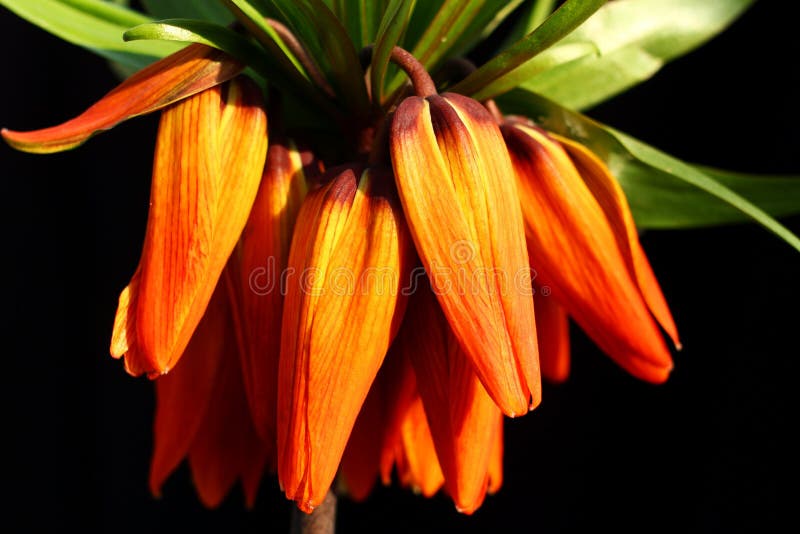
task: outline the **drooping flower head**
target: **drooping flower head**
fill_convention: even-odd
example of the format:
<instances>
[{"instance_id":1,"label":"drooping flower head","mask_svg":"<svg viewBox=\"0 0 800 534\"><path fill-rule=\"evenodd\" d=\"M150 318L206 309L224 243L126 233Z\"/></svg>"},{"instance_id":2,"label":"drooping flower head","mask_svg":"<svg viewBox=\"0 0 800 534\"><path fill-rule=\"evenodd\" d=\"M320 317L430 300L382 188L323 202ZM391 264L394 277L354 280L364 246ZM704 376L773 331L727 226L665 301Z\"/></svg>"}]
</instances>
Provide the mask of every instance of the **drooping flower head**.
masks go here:
<instances>
[{"instance_id":1,"label":"drooping flower head","mask_svg":"<svg viewBox=\"0 0 800 534\"><path fill-rule=\"evenodd\" d=\"M323 502L335 479L356 499L366 498L377 479L390 484L393 470L401 483L429 497L443 488L461 512L469 514L502 485L503 416L522 416L542 402L541 374L564 381L569 371L568 317L572 317L617 363L636 376L656 383L666 379L672 364L660 327L677 342L676 328L641 246L623 192L604 164L582 145L551 135L525 119L500 117L491 105L451 91L440 94L421 63L397 46L388 54L412 79L414 96L400 88L389 100L353 81L374 99L373 112L353 113L351 125L335 101L325 101L348 142L305 143L309 121L290 131L274 125L272 108L282 108L271 86L269 134L264 90L242 73L244 65L220 52L195 44L137 73L76 119L56 127L29 133L3 131L3 136L18 149L46 152L68 149L130 117L161 109L146 233L140 262L119 300L110 349L131 374L156 378L155 444L149 484L154 494L185 457L188 461L202 502L216 507L236 481L241 479L248 503L253 503L263 471L275 470L283 493L307 513ZM287 28L273 25L309 80L316 80L327 99L347 83L331 84ZM343 101L357 105L361 89Z\"/></svg>"}]
</instances>

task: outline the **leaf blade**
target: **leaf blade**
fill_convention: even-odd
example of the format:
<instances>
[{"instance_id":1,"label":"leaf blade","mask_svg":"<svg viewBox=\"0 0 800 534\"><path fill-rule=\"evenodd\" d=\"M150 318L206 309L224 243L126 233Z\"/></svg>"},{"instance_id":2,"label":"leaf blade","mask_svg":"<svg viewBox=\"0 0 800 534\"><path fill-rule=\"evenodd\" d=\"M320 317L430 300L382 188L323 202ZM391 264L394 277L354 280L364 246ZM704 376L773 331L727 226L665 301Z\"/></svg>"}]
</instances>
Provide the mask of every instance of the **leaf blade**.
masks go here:
<instances>
[{"instance_id":1,"label":"leaf blade","mask_svg":"<svg viewBox=\"0 0 800 534\"><path fill-rule=\"evenodd\" d=\"M84 48L102 57L134 69L139 69L182 48L174 43L158 42L125 43L121 36L130 26L150 21L149 18L126 8L97 0L39 0L35 2L24 0L0 0L0 4L22 18L68 42Z\"/></svg>"},{"instance_id":2,"label":"leaf blade","mask_svg":"<svg viewBox=\"0 0 800 534\"><path fill-rule=\"evenodd\" d=\"M721 0L713 2L696 2L692 0L618 0L604 6L593 16L558 44L532 61L547 61L549 55L558 53L560 47L582 42L594 44L598 51L597 55L563 63L539 73L521 86L573 109L585 109L614 96L651 77L667 62L691 51L726 28L752 4L754 0Z\"/></svg>"},{"instance_id":3,"label":"leaf blade","mask_svg":"<svg viewBox=\"0 0 800 534\"><path fill-rule=\"evenodd\" d=\"M514 74L514 71L522 66L540 52L548 48L577 27L602 6L606 0L568 0L535 30L492 59L451 89L455 92L469 95L479 100L491 98L510 89L508 82L504 82L504 77Z\"/></svg>"}]
</instances>

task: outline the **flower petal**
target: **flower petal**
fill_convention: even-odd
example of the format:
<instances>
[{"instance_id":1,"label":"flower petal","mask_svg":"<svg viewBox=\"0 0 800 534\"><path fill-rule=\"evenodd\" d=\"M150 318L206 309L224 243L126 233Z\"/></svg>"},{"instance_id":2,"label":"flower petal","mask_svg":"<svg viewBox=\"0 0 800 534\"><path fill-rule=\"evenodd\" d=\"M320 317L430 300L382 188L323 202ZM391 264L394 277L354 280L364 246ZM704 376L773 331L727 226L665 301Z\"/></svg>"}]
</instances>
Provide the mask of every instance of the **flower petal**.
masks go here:
<instances>
[{"instance_id":1,"label":"flower petal","mask_svg":"<svg viewBox=\"0 0 800 534\"><path fill-rule=\"evenodd\" d=\"M100 131L107 130L128 119L151 112L231 79L242 71L244 66L223 52L203 45L193 44L137 72L79 116L60 125L30 132L21 132L2 129L2 137L15 149L33 153L51 153L75 148Z\"/></svg>"},{"instance_id":2,"label":"flower petal","mask_svg":"<svg viewBox=\"0 0 800 534\"><path fill-rule=\"evenodd\" d=\"M421 397L417 394L413 399L403 419L401 430L402 445L397 458L397 467L401 484L412 489L426 497L431 497L444 485L444 476L438 460L433 440L424 409Z\"/></svg>"},{"instance_id":3,"label":"flower petal","mask_svg":"<svg viewBox=\"0 0 800 534\"><path fill-rule=\"evenodd\" d=\"M672 367L671 356L643 298L636 279L632 278L612 227L601 207L562 147L540 129L521 124L505 124L503 133L513 161L522 201L531 265L538 273L537 282L551 287L553 294L567 312L608 355L634 376L653 382L664 382Z\"/></svg>"},{"instance_id":4,"label":"flower petal","mask_svg":"<svg viewBox=\"0 0 800 534\"><path fill-rule=\"evenodd\" d=\"M196 488L201 501L206 507L213 508L220 504L236 480L241 478L245 484L247 504L252 507L258 487L271 447L259 439L252 422L242 380L242 372L230 314L230 307L225 307L225 330L221 350L217 355L219 362L214 389L211 394L205 416L189 451L189 463Z\"/></svg>"},{"instance_id":5,"label":"flower petal","mask_svg":"<svg viewBox=\"0 0 800 534\"><path fill-rule=\"evenodd\" d=\"M156 407L154 422L154 448L150 471L150 488L153 495L159 495L162 484L186 456L205 417L214 392L222 355L225 351L226 332L229 322L226 316L228 309L225 292L219 290L214 293L206 312L187 347L181 363L170 373L155 381Z\"/></svg>"},{"instance_id":6,"label":"flower petal","mask_svg":"<svg viewBox=\"0 0 800 534\"><path fill-rule=\"evenodd\" d=\"M414 372L406 350L404 346L406 342L403 336L396 337L380 371L377 380L381 382L384 390L385 406L385 428L382 445L380 464L380 470L382 481L385 485L391 484L391 472L396 459L402 448L403 437L402 432L404 422L412 403L418 394Z\"/></svg>"},{"instance_id":7,"label":"flower petal","mask_svg":"<svg viewBox=\"0 0 800 534\"><path fill-rule=\"evenodd\" d=\"M625 195L619 183L611 174L607 166L592 152L584 146L569 139L554 135L567 151L578 169L579 173L605 213L614 233L632 276L636 279L646 303L658 322L671 338L676 347L680 349L681 345L675 323L654 273L639 241L637 229Z\"/></svg>"},{"instance_id":8,"label":"flower petal","mask_svg":"<svg viewBox=\"0 0 800 534\"><path fill-rule=\"evenodd\" d=\"M299 209L308 189L304 168L311 164L311 153L301 151L291 142L272 136L261 183L246 225L230 260L232 268L227 271L235 275L230 280L235 320L243 367L245 387L256 428L265 442L276 442L277 384L281 320L283 304L282 276L287 266L292 233Z\"/></svg>"},{"instance_id":9,"label":"flower petal","mask_svg":"<svg viewBox=\"0 0 800 534\"><path fill-rule=\"evenodd\" d=\"M502 485L503 481L503 465L504 443L503 418L498 416L497 424L497 428L495 440L490 454L489 473L489 478L488 493L492 495L498 492Z\"/></svg>"},{"instance_id":10,"label":"flower petal","mask_svg":"<svg viewBox=\"0 0 800 534\"><path fill-rule=\"evenodd\" d=\"M378 476L382 449L382 439L385 421L384 416L385 402L383 389L380 380L375 380L357 418L347 443L341 462L341 473L347 493L353 500L358 502L366 499L371 491Z\"/></svg>"},{"instance_id":11,"label":"flower petal","mask_svg":"<svg viewBox=\"0 0 800 534\"><path fill-rule=\"evenodd\" d=\"M399 205L388 190L392 178L387 174L369 168L357 179L354 171L348 168L343 170L326 186L309 194L300 210L289 257L290 274L284 306L278 388L278 469L280 482L288 497L296 501L302 510L309 512L322 501L333 479L355 419L387 351L402 316L401 285L406 278L412 251Z\"/></svg>"},{"instance_id":12,"label":"flower petal","mask_svg":"<svg viewBox=\"0 0 800 534\"><path fill-rule=\"evenodd\" d=\"M133 374L147 373L151 377L167 372L178 360L204 312L219 277L248 217L261 178L267 146L266 121L259 89L247 79L241 78L228 83L226 88L215 87L177 103L163 113L156 150L148 225L138 274L120 298L111 350L113 357L126 356L126 368Z\"/></svg>"},{"instance_id":13,"label":"flower petal","mask_svg":"<svg viewBox=\"0 0 800 534\"><path fill-rule=\"evenodd\" d=\"M565 310L555 299L552 295L544 295L539 287L534 297L534 305L539 336L539 350L541 371L544 378L556 383L564 382L568 378L570 370L570 346L568 317Z\"/></svg>"},{"instance_id":14,"label":"flower petal","mask_svg":"<svg viewBox=\"0 0 800 534\"><path fill-rule=\"evenodd\" d=\"M399 107L392 122L391 149L398 188L414 241L444 313L490 395L506 414L513 416L524 414L540 401L540 384L530 274L524 238L524 231L515 184L508 178L513 172L500 134L493 118L480 104L460 95L449 94L427 98L409 97Z\"/></svg>"},{"instance_id":15,"label":"flower petal","mask_svg":"<svg viewBox=\"0 0 800 534\"><path fill-rule=\"evenodd\" d=\"M187 455L200 499L207 507L217 507L238 478L242 478L248 503L253 503L270 447L259 439L253 427L244 393L238 356L234 342L228 295L223 287L219 287L215 292L205 314L185 352L182 362L172 373L156 380L156 413L154 429L154 451L150 475L151 490L157 495L165 479Z\"/></svg>"},{"instance_id":16,"label":"flower petal","mask_svg":"<svg viewBox=\"0 0 800 534\"><path fill-rule=\"evenodd\" d=\"M496 444L498 425L503 416L479 381L468 358L459 344L431 291L422 288L412 297L406 319L400 336L413 337L414 343L409 343L410 355L441 467L445 478L445 486L460 512L471 514L483 502L488 486L492 451Z\"/></svg>"}]
</instances>

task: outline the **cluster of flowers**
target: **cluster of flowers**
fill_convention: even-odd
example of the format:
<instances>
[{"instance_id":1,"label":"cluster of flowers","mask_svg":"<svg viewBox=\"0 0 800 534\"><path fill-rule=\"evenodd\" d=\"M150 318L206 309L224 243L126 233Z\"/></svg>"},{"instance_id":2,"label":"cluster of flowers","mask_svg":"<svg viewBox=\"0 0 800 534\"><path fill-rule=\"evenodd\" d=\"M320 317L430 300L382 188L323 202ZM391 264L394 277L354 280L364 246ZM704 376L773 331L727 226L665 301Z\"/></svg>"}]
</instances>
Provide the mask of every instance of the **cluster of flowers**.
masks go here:
<instances>
[{"instance_id":1,"label":"cluster of flowers","mask_svg":"<svg viewBox=\"0 0 800 534\"><path fill-rule=\"evenodd\" d=\"M397 50L393 58L413 75L414 91L377 123L383 125L359 162L320 161L299 137L291 140L268 115L260 86L241 74L244 66L217 50L194 44L134 75L77 118L55 127L26 133L3 130L3 137L14 147L34 153L69 149L128 118L162 109L155 156L149 217L140 265L120 297L110 352L133 374L156 378L157 404L151 486L156 494L167 476L187 457L202 502L216 506L239 478L251 503L264 471L276 471L283 491L307 513L322 501L337 475L354 498L366 497L378 477L388 484L395 469L400 482L430 496L443 487L461 511L471 513L502 484L503 416L522 416L541 402L541 377L563 381L569 372L568 316L581 326L606 354L634 376L652 382L664 382L673 364L661 329L679 346L674 322L641 246L624 194L604 163L582 145L546 132L524 117L503 117L496 106L451 93L438 94L433 83L408 54ZM280 283L261 284L268 262Z\"/></svg>"}]
</instances>

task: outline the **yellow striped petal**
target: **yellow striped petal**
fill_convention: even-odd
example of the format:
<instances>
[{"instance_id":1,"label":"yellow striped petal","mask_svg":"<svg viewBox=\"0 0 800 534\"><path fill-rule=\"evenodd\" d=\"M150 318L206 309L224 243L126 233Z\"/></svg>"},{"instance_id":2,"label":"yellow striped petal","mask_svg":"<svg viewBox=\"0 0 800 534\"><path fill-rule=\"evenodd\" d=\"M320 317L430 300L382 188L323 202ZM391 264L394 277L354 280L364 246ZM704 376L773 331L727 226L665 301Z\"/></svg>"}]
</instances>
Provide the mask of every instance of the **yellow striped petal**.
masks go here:
<instances>
[{"instance_id":1,"label":"yellow striped petal","mask_svg":"<svg viewBox=\"0 0 800 534\"><path fill-rule=\"evenodd\" d=\"M510 160L496 123L487 110L475 101L459 95L447 94L425 98L409 97L399 107L392 122L391 153L399 192L415 244L444 313L488 393L503 412L511 416L522 415L540 402L540 383L531 284L522 217Z\"/></svg>"},{"instance_id":2,"label":"yellow striped petal","mask_svg":"<svg viewBox=\"0 0 800 534\"><path fill-rule=\"evenodd\" d=\"M136 275L121 296L110 351L115 358L125 356L126 369L134 375L145 373L152 377L168 372L179 359L205 310L219 278L247 220L261 177L267 148L266 119L259 89L253 82L241 77L222 87L214 87L178 103L163 113L157 142L151 194L151 204L142 256Z\"/></svg>"}]
</instances>

